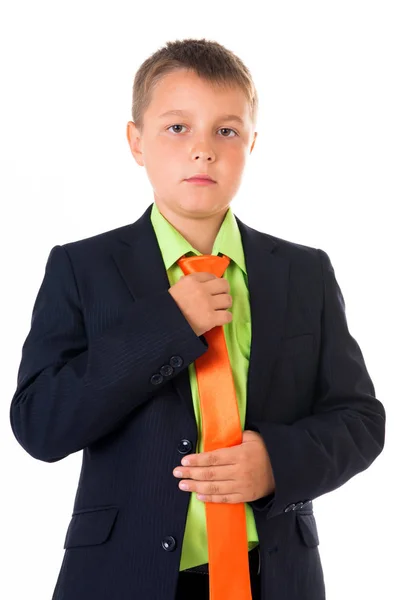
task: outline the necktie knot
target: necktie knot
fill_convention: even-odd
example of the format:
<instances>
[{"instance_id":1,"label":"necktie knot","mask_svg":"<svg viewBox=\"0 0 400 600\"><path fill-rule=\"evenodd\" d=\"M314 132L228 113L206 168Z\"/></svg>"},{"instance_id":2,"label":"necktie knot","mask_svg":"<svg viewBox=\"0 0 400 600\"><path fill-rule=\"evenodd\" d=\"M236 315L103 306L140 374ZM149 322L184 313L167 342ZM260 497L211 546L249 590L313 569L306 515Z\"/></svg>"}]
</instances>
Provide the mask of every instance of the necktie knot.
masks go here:
<instances>
[{"instance_id":1,"label":"necktie knot","mask_svg":"<svg viewBox=\"0 0 400 600\"><path fill-rule=\"evenodd\" d=\"M225 255L220 256L207 254L202 255L188 256L181 257L177 262L185 275L195 272L209 272L221 278L230 262L230 258Z\"/></svg>"}]
</instances>

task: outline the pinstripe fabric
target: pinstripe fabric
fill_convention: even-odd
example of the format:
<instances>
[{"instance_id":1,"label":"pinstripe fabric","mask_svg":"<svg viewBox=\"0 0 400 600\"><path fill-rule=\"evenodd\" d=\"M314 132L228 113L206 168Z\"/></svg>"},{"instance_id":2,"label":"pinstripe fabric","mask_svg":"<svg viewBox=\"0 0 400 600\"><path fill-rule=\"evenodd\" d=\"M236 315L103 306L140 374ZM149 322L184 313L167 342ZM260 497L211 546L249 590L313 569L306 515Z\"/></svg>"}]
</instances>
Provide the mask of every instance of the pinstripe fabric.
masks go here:
<instances>
[{"instance_id":1,"label":"pinstripe fabric","mask_svg":"<svg viewBox=\"0 0 400 600\"><path fill-rule=\"evenodd\" d=\"M51 248L32 312L31 327L24 342L15 391L10 405L10 423L17 442L34 458L51 464L81 450L82 466L64 544L65 553L51 600L175 600L190 497L181 491L172 472L184 454L197 449L199 438L188 367L208 349L205 337L196 335L168 291L170 284L150 216L152 204L137 221L111 231ZM348 330L343 297L327 252L286 241L253 229L236 217L245 254L251 315L251 343L248 367L244 429L259 431L268 450L277 486L274 493L249 503L254 514L261 556L261 600L325 600L325 589L313 500L339 487L373 462L384 446L385 411L374 390L359 346Z\"/></svg>"}]
</instances>

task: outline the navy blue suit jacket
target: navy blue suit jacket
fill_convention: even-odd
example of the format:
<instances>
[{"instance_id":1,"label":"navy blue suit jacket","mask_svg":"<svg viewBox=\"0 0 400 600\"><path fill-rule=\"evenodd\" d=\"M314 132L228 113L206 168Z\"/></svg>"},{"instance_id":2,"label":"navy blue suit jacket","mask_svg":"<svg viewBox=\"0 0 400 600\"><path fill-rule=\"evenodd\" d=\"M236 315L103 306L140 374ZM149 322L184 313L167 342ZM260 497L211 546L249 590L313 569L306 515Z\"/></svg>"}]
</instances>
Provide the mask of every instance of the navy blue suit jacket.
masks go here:
<instances>
[{"instance_id":1,"label":"navy blue suit jacket","mask_svg":"<svg viewBox=\"0 0 400 600\"><path fill-rule=\"evenodd\" d=\"M189 494L182 493L172 472L185 453L195 452L198 437L187 366L208 350L207 340L194 332L168 290L169 283L150 218L151 204L136 222L95 236L52 248L33 310L31 327L23 346L16 390L10 406L11 427L17 440L33 458L52 463L82 449L82 467L70 522L64 544L65 551L52 600L175 600ZM270 455L276 486L274 494L250 503L253 508L260 542L262 600L323 600L325 587L318 546L319 542L312 500L342 485L356 474L366 469L383 450L385 431L385 409L376 396L359 346L348 330L343 297L328 255L322 250L298 244L252 229L236 217L241 232L248 272L252 327L245 428L260 432Z\"/></svg>"}]
</instances>

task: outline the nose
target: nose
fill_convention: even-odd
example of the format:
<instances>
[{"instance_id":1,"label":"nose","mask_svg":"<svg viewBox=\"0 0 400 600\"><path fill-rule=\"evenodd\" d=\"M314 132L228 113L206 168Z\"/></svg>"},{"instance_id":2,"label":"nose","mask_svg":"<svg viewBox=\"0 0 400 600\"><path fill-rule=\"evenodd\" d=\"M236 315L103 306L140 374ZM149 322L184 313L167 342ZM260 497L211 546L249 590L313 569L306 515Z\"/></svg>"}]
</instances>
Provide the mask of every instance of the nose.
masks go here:
<instances>
[{"instance_id":1,"label":"nose","mask_svg":"<svg viewBox=\"0 0 400 600\"><path fill-rule=\"evenodd\" d=\"M197 159L195 160L202 159L209 161L214 161L215 157L214 153L211 149L207 149L203 148L199 149L198 147L192 150L192 158Z\"/></svg>"}]
</instances>

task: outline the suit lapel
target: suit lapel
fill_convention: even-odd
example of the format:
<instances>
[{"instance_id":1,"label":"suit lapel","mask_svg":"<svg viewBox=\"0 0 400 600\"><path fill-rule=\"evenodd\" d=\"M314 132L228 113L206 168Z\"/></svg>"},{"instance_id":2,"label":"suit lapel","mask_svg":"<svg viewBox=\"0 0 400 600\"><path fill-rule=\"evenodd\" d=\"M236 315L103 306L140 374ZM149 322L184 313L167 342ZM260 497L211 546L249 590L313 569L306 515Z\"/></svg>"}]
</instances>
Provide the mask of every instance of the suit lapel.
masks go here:
<instances>
[{"instance_id":1,"label":"suit lapel","mask_svg":"<svg viewBox=\"0 0 400 600\"><path fill-rule=\"evenodd\" d=\"M248 277L252 332L247 385L247 405L244 429L248 428L248 422L264 418L267 402L266 398L279 343L284 331L284 320L288 291L289 261L273 253L278 244L271 237L248 226L235 216L241 233ZM137 221L123 228L112 255L119 270L135 301L150 295L160 293L170 287L162 256L150 218L152 204ZM188 368L171 380L191 418L195 420Z\"/></svg>"}]
</instances>

